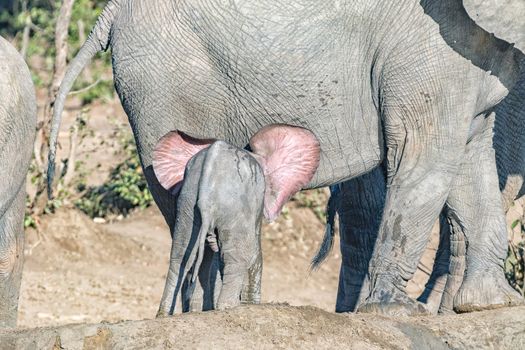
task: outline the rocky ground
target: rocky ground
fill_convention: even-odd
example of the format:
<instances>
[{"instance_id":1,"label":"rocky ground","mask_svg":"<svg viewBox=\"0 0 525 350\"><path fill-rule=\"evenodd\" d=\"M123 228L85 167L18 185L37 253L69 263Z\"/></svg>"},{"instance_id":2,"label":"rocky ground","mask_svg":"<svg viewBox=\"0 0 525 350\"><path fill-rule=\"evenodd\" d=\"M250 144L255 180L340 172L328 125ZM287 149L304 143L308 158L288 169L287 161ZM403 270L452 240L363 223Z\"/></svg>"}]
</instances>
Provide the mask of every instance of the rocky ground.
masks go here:
<instances>
[{"instance_id":1,"label":"rocky ground","mask_svg":"<svg viewBox=\"0 0 525 350\"><path fill-rule=\"evenodd\" d=\"M469 314L435 317L416 317L391 319L371 314L335 314L310 306L294 307L286 305L266 304L241 307L219 312L193 313L153 320L120 322L116 324L81 324L53 328L6 330L0 332L0 349L82 349L86 350L105 349L523 349L525 345L525 307L511 308Z\"/></svg>"}]
</instances>

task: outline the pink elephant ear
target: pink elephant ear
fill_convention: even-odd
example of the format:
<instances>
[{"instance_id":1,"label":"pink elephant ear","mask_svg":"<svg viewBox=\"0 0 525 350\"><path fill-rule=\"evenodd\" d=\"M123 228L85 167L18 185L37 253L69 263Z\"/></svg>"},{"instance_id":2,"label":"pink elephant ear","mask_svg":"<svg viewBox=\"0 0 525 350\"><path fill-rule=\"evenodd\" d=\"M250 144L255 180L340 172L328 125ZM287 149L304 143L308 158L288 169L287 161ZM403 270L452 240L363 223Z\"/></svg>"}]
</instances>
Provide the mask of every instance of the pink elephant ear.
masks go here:
<instances>
[{"instance_id":1,"label":"pink elephant ear","mask_svg":"<svg viewBox=\"0 0 525 350\"><path fill-rule=\"evenodd\" d=\"M291 196L306 186L312 179L319 165L320 157L320 145L314 134L303 128L284 125L269 125L258 131L250 140L250 145L255 157L263 168L266 184L264 203L264 214L267 219L272 221L279 215L282 208Z\"/></svg>"},{"instance_id":2,"label":"pink elephant ear","mask_svg":"<svg viewBox=\"0 0 525 350\"><path fill-rule=\"evenodd\" d=\"M180 189L184 175L185 168L188 161L197 153L201 150L208 147L215 140L207 139L197 139L178 131L171 131L162 137L158 142L153 152L153 170L159 182L163 188L172 192L173 194L177 194Z\"/></svg>"}]
</instances>

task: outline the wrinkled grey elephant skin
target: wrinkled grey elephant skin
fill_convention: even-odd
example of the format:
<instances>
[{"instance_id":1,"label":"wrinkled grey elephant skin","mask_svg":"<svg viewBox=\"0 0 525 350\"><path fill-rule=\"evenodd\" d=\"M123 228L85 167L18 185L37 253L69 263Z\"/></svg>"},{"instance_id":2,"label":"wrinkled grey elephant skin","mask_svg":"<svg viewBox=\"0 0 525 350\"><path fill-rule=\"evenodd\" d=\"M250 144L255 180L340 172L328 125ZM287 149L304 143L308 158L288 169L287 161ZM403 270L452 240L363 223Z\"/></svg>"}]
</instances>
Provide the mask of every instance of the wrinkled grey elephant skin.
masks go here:
<instances>
[{"instance_id":1,"label":"wrinkled grey elephant skin","mask_svg":"<svg viewBox=\"0 0 525 350\"><path fill-rule=\"evenodd\" d=\"M512 202L523 195L525 174L525 133L522 127L525 123L525 62L523 62L519 80L504 100L492 110L475 118L471 128L477 131L467 144L467 155L471 165L467 163L459 174L440 218L440 242L436 260L428 283L419 300L425 303L430 311L443 313L488 309L522 303L522 299L506 282L503 275L503 263L507 253L506 226L502 213L507 211ZM358 178L333 187L330 200L336 202L330 210L337 210L340 219L341 247L343 259L336 310L341 312L352 311L368 296L368 265L375 243L385 196L384 174L378 169ZM471 301L465 303L458 299L454 302L465 276L481 269L474 260L466 271L466 262L468 258L468 245L474 252L470 258L483 260L481 276L475 274L476 286L465 292ZM501 194L496 192L495 161ZM333 233L326 232L325 240L330 240Z\"/></svg>"},{"instance_id":2,"label":"wrinkled grey elephant skin","mask_svg":"<svg viewBox=\"0 0 525 350\"><path fill-rule=\"evenodd\" d=\"M7 41L0 37L0 161L2 165L0 169L0 328L16 326L19 293L23 262L24 235L23 226L26 194L25 181L31 158L36 128L36 105L35 92L29 71L24 61L15 49Z\"/></svg>"},{"instance_id":3,"label":"wrinkled grey elephant skin","mask_svg":"<svg viewBox=\"0 0 525 350\"><path fill-rule=\"evenodd\" d=\"M173 232L175 207L172 196L159 185L151 169L152 150L159 138L171 130L180 130L196 138L218 138L242 148L256 131L269 123L300 126L313 132L320 143L321 159L315 176L305 188L325 186L353 178L375 169L384 159L387 185L383 214L378 230L379 238L371 257L370 284L371 292L362 310L392 314L411 314L423 312L421 305L406 296L404 287L415 271L431 230L453 186L453 180L464 162L471 124L475 117L490 110L506 96L516 82L519 62L523 54L507 43L494 37L476 25L468 16L459 0L433 1L405 0L395 2L375 0L344 2L308 1L304 0L263 2L253 0L217 1L154 1L114 0L108 3L91 34L68 70L56 102L51 138L49 181L52 181L55 147L64 100L75 78L96 52L111 47L116 88L131 125L152 194Z\"/></svg>"}]
</instances>

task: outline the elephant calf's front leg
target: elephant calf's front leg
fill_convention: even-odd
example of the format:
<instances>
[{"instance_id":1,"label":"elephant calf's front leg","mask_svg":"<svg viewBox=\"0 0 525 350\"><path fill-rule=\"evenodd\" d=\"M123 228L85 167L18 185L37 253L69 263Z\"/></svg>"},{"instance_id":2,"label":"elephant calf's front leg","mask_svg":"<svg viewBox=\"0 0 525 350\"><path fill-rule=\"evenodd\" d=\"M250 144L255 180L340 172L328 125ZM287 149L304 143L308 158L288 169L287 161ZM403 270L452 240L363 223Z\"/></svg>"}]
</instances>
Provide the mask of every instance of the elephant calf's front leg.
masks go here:
<instances>
[{"instance_id":1,"label":"elephant calf's front leg","mask_svg":"<svg viewBox=\"0 0 525 350\"><path fill-rule=\"evenodd\" d=\"M371 292L366 301L358 310L364 312L373 312L394 315L428 314L428 312L423 305L409 297L406 292L406 285L413 275L430 237L431 230L442 209L449 192L452 180L455 175L464 150L458 134L456 141L451 133L438 139L443 144L436 144L428 139L427 132L422 127L419 134L412 131L406 135L392 133L392 139L388 140L388 175L391 180L388 185L384 211L376 245L370 265ZM435 133L439 125L429 123ZM396 130L403 130L397 124ZM402 125L406 129L408 125Z\"/></svg>"},{"instance_id":2,"label":"elephant calf's front leg","mask_svg":"<svg viewBox=\"0 0 525 350\"><path fill-rule=\"evenodd\" d=\"M188 312L208 311L214 309L214 305L216 305L221 286L219 269L218 254L211 249L208 245L206 245L203 260L199 269L197 278L192 283L193 273L188 274L181 290L182 300L182 312Z\"/></svg>"}]
</instances>

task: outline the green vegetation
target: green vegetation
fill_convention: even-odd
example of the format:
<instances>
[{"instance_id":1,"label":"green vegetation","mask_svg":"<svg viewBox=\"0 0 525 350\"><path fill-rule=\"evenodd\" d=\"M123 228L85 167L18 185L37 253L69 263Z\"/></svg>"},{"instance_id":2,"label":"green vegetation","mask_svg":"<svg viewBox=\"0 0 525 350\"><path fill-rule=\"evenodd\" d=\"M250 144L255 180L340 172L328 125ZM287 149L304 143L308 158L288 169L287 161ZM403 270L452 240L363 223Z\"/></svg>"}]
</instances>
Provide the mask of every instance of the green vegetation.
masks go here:
<instances>
[{"instance_id":1,"label":"green vegetation","mask_svg":"<svg viewBox=\"0 0 525 350\"><path fill-rule=\"evenodd\" d=\"M321 188L307 191L300 192L293 196L291 200L296 202L299 207L303 207L310 208L314 212L317 217L323 224L326 223L326 202L330 193L325 189Z\"/></svg>"},{"instance_id":2,"label":"green vegetation","mask_svg":"<svg viewBox=\"0 0 525 350\"><path fill-rule=\"evenodd\" d=\"M520 293L525 296L525 228L524 224L519 220L515 220L510 227L514 230L518 225L521 229L521 240L516 244L510 242L509 250L505 264L505 274L510 284Z\"/></svg>"},{"instance_id":3,"label":"green vegetation","mask_svg":"<svg viewBox=\"0 0 525 350\"><path fill-rule=\"evenodd\" d=\"M81 186L77 189L84 192L81 198L75 202L75 206L92 218L99 217L110 218L114 216L122 215L127 216L133 209L143 209L149 206L153 203L153 198L147 187L147 186L133 140L129 138L122 144L126 155L125 161L118 165L111 173L107 182L98 187L92 187L85 190Z\"/></svg>"},{"instance_id":4,"label":"green vegetation","mask_svg":"<svg viewBox=\"0 0 525 350\"><path fill-rule=\"evenodd\" d=\"M55 51L54 40L54 33L59 9L61 4L61 0L11 0L8 4L0 7L0 35L8 38L12 38L16 45L21 49L23 45L23 33L26 26L31 30L27 47L26 56L29 57L28 64L32 70L34 83L38 88L47 86L53 67ZM75 0L68 35L68 59L72 59L80 48L81 44L98 17L107 1L103 0ZM100 98L111 98L113 94L113 84L110 73L110 54L102 53L95 61L94 67L90 72L90 81L80 78L76 82L72 90L81 90L89 86L94 85L78 95L84 105Z\"/></svg>"}]
</instances>

